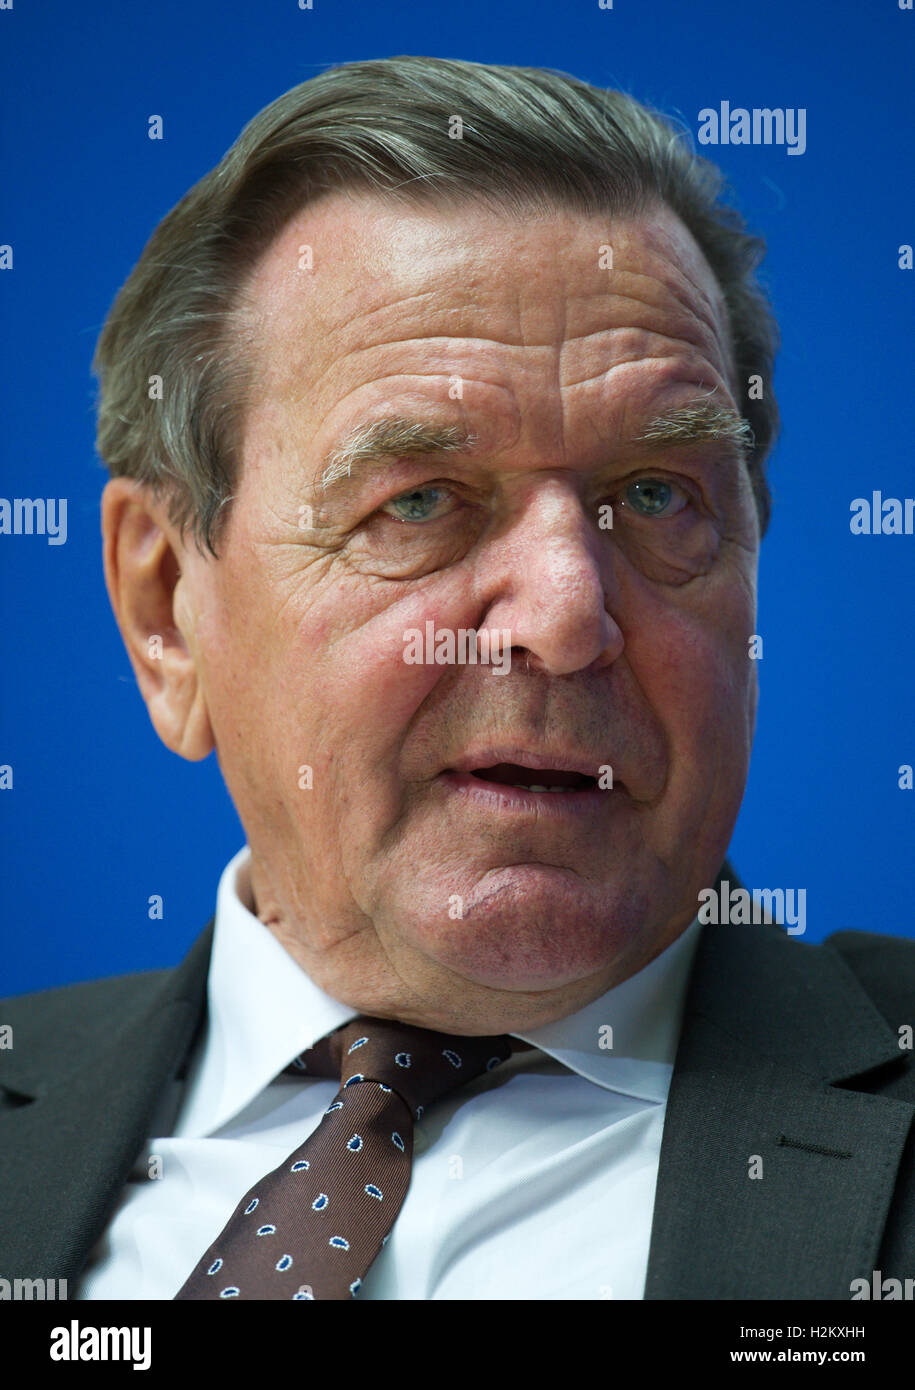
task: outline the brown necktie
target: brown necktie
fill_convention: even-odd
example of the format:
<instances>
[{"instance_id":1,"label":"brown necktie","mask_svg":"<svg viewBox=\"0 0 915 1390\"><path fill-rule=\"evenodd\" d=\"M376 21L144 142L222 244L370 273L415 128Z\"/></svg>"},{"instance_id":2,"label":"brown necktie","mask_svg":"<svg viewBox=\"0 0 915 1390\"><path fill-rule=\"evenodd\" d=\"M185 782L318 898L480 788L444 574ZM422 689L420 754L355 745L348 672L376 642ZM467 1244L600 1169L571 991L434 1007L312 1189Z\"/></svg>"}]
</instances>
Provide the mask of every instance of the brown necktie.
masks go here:
<instances>
[{"instance_id":1,"label":"brown necktie","mask_svg":"<svg viewBox=\"0 0 915 1390\"><path fill-rule=\"evenodd\" d=\"M341 1087L313 1134L275 1170L263 1178L240 1201L231 1218L177 1294L176 1299L348 1299L357 1295L364 1275L386 1241L410 1185L414 1122L427 1106L506 1060L512 1053L512 1038L448 1035L388 1020L360 1016L319 1041L285 1070L302 1076L340 1077Z\"/></svg>"}]
</instances>

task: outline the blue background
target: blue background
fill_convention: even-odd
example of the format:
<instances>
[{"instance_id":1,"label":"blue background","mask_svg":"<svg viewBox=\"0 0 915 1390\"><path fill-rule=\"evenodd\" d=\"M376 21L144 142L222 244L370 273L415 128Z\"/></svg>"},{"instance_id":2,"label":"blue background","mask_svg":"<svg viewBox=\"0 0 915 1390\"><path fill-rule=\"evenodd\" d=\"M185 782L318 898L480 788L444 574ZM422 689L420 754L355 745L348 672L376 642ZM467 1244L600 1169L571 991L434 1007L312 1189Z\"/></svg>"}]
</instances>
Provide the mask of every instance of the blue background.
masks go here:
<instances>
[{"instance_id":1,"label":"blue background","mask_svg":"<svg viewBox=\"0 0 915 1390\"><path fill-rule=\"evenodd\" d=\"M807 108L807 152L789 157L784 146L702 147L726 170L739 208L770 246L762 273L784 335L775 382L785 424L770 469L776 507L761 556L759 631L764 635L759 723L750 780L730 852L749 886L806 887L809 942L846 926L910 937L914 793L897 789L897 766L914 761L912 602L914 536L852 537L848 522L852 497L913 495L913 273L897 268L897 247L915 240L912 98L915 16L891 0L616 0L616 4L464 0L459 5L314 1L314 5L205 0L30 5L1 12L3 165L0 241L14 245L15 269L0 276L5 328L2 338L3 497L68 497L68 541L57 547L36 536L2 536L0 762L14 765L15 789L3 792L1 995L178 961L213 912L219 872L245 839L214 759L189 765L167 751L152 730L107 600L101 564L99 497L107 476L94 453L92 354L106 311L158 221L219 159L251 116L280 93L335 62L411 53L557 68L649 101L696 131L698 111L707 106ZM147 139L147 118L163 115L165 140ZM164 896L164 920L149 922L147 898Z\"/></svg>"}]
</instances>

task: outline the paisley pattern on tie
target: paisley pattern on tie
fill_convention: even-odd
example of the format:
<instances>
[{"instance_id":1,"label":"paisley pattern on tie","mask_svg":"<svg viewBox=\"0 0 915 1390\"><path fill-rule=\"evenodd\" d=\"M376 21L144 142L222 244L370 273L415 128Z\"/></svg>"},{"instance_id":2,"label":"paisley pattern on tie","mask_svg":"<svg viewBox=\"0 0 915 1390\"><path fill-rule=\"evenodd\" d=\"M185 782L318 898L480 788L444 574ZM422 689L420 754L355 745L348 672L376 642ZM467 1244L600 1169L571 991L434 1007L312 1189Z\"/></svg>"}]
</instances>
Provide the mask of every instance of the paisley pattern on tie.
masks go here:
<instances>
[{"instance_id":1,"label":"paisley pattern on tie","mask_svg":"<svg viewBox=\"0 0 915 1390\"><path fill-rule=\"evenodd\" d=\"M413 1125L428 1106L500 1064L512 1054L512 1040L507 1036L479 1037L447 1035L391 1021L360 1016L323 1038L284 1070L299 1077L340 1077L340 1090L310 1138L242 1198L231 1218L177 1294L176 1300L234 1299L339 1300L357 1297L362 1279L386 1241L409 1188L413 1149Z\"/></svg>"}]
</instances>

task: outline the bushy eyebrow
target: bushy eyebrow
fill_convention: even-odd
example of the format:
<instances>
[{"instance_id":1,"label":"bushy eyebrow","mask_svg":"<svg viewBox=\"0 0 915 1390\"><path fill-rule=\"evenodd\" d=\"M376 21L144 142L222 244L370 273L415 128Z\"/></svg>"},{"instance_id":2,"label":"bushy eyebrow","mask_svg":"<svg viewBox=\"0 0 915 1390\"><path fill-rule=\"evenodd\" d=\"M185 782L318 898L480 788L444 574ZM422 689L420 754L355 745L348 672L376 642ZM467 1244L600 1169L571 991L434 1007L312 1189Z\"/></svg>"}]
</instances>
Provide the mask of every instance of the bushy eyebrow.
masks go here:
<instances>
[{"instance_id":1,"label":"bushy eyebrow","mask_svg":"<svg viewBox=\"0 0 915 1390\"><path fill-rule=\"evenodd\" d=\"M669 446L688 445L703 442L730 442L736 444L744 455L755 445L755 436L749 421L727 406L719 406L707 398L669 410L654 418L631 443L645 443Z\"/></svg>"},{"instance_id":2,"label":"bushy eyebrow","mask_svg":"<svg viewBox=\"0 0 915 1390\"><path fill-rule=\"evenodd\" d=\"M422 456L469 451L479 438L470 430L456 425L435 425L398 414L355 426L325 458L320 480L324 488L341 477L348 477L362 465L408 456ZM648 422L640 434L627 442L631 445L640 443L673 447L690 445L702 442L733 442L744 454L756 442L749 422L731 409L704 399L663 412Z\"/></svg>"},{"instance_id":3,"label":"bushy eyebrow","mask_svg":"<svg viewBox=\"0 0 915 1390\"><path fill-rule=\"evenodd\" d=\"M411 455L426 455L469 450L478 438L471 431L455 425L432 425L402 416L392 416L356 426L327 457L321 479L324 488L342 476L351 476L352 470L362 464Z\"/></svg>"}]
</instances>

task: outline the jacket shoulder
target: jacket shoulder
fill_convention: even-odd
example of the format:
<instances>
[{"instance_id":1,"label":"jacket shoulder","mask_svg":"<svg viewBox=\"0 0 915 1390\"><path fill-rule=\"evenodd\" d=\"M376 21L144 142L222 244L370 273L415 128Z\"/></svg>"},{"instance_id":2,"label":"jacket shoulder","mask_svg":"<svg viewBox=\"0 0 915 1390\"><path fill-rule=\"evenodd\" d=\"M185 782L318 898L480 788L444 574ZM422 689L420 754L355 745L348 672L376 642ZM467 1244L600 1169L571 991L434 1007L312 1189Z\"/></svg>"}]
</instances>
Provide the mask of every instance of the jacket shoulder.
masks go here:
<instances>
[{"instance_id":1,"label":"jacket shoulder","mask_svg":"<svg viewBox=\"0 0 915 1390\"><path fill-rule=\"evenodd\" d=\"M134 1017L153 1001L174 969L166 968L113 976L14 996L0 1000L0 1025L8 1025L11 1051L0 1052L0 1060L8 1058L11 1066L0 1069L0 1087L6 1071L19 1069L13 1066L14 1059L28 1059L33 1063L57 1057L57 1065L66 1068L75 1058L92 1051L96 1043L104 1041L119 1024Z\"/></svg>"},{"instance_id":2,"label":"jacket shoulder","mask_svg":"<svg viewBox=\"0 0 915 1390\"><path fill-rule=\"evenodd\" d=\"M19 1010L30 1012L37 1009L49 1012L91 1010L103 1001L136 996L161 984L174 967L156 969L109 976L0 998L0 1009L4 1012Z\"/></svg>"},{"instance_id":3,"label":"jacket shoulder","mask_svg":"<svg viewBox=\"0 0 915 1390\"><path fill-rule=\"evenodd\" d=\"M915 974L915 939L860 930L849 929L833 933L821 943L840 952L850 964L854 961L884 962L888 970L892 968L899 968Z\"/></svg>"},{"instance_id":4,"label":"jacket shoulder","mask_svg":"<svg viewBox=\"0 0 915 1390\"><path fill-rule=\"evenodd\" d=\"M856 930L844 930L831 935L822 942L824 947L839 954L892 1027L915 1023L915 940L907 938Z\"/></svg>"}]
</instances>

